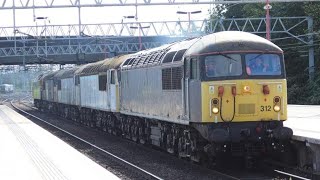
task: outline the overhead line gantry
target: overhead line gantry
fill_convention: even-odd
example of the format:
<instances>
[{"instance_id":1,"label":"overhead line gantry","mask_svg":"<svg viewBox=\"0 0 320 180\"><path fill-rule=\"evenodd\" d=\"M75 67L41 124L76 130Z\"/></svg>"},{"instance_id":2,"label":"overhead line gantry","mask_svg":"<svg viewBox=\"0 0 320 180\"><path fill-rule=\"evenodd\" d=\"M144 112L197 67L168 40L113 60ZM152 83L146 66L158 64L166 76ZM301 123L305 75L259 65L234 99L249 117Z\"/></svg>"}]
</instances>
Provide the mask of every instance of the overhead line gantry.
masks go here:
<instances>
[{"instance_id":1,"label":"overhead line gantry","mask_svg":"<svg viewBox=\"0 0 320 180\"><path fill-rule=\"evenodd\" d=\"M83 24L81 20L81 9L88 7L136 6L177 5L226 4L266 3L266 0L68 0L0 0L0 10L13 10L13 26L9 27L0 27L0 42L7 45L0 47L0 55L1 59L19 59L22 57L25 64L25 57L36 57L35 60L45 57L44 61L58 55L72 55L76 54L78 58L82 58L82 54L103 54L107 51L132 52L136 51L138 44L125 42L116 43L88 44L82 45L79 40L92 38L102 40L108 40L112 36L123 36L122 32L127 31L126 36L136 36L135 31L128 30L129 24L121 23ZM78 23L71 25L50 25L22 26L16 25L16 20L15 13L21 9L44 9L46 8L74 8L78 9ZM271 33L283 33L305 45L309 46L309 73L314 74L313 20L309 17L294 17L289 21L296 20L298 22L292 22L292 27L287 27L286 22L288 21L287 17L273 17L271 20ZM193 21L195 32L216 32L216 30L241 30L259 34L262 33L268 33L263 28L268 24L266 18L250 18L248 19L221 19ZM184 31L183 24L188 22L176 21L171 22L135 22L140 25L149 24L151 32L142 30L142 36L147 36L152 34L157 36L162 35L172 36ZM308 28L308 35L304 36L292 33L292 30L302 25ZM269 3L291 2L319 2L319 0L269 0ZM155 42L144 42L142 47L149 48L159 45ZM67 40L68 43L57 45L46 43L50 41L58 42L60 40ZM38 28L45 34L38 33ZM167 24L172 24L171 29ZM73 44L76 40L79 44Z\"/></svg>"},{"instance_id":2,"label":"overhead line gantry","mask_svg":"<svg viewBox=\"0 0 320 180\"><path fill-rule=\"evenodd\" d=\"M181 5L204 4L228 4L251 3L264 3L267 1L263 0L216 0L182 0L184 1L178 0L166 0L168 1L162 0L160 3L160 0L139 0L135 1L125 0L112 0L114 1L106 0L86 0L85 2L80 0L66 0L62 1L56 0L45 0L41 1L27 0L23 1L17 0L0 0L0 9L13 9L11 8L20 9L46 8L62 8L79 7L77 8L86 7L92 7L115 6L137 6L160 5ZM318 0L270 0L269 3L288 2L307 2L320 1Z\"/></svg>"}]
</instances>

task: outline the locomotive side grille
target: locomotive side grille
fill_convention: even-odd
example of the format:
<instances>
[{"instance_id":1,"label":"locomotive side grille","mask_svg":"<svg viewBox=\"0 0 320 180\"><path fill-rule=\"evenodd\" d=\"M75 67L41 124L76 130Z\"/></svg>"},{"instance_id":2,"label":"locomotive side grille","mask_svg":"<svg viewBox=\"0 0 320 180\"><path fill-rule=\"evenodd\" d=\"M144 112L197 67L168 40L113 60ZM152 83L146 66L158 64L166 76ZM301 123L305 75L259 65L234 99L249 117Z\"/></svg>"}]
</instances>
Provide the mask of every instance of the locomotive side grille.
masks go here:
<instances>
[{"instance_id":1,"label":"locomotive side grille","mask_svg":"<svg viewBox=\"0 0 320 180\"><path fill-rule=\"evenodd\" d=\"M180 67L172 67L174 68L170 68L162 69L162 89L165 90L178 90L182 88L181 84L182 74L182 68Z\"/></svg>"},{"instance_id":2,"label":"locomotive side grille","mask_svg":"<svg viewBox=\"0 0 320 180\"><path fill-rule=\"evenodd\" d=\"M171 72L171 68L165 68L167 69L162 69L162 89L164 90L168 90L172 89L171 83L172 81L171 82L171 77L172 73Z\"/></svg>"},{"instance_id":3,"label":"locomotive side grille","mask_svg":"<svg viewBox=\"0 0 320 180\"><path fill-rule=\"evenodd\" d=\"M239 104L239 114L255 114L255 104Z\"/></svg>"},{"instance_id":4,"label":"locomotive side grille","mask_svg":"<svg viewBox=\"0 0 320 180\"><path fill-rule=\"evenodd\" d=\"M174 67L176 68L172 68L172 89L179 89L183 88L181 86L182 72L182 68L180 67Z\"/></svg>"}]
</instances>

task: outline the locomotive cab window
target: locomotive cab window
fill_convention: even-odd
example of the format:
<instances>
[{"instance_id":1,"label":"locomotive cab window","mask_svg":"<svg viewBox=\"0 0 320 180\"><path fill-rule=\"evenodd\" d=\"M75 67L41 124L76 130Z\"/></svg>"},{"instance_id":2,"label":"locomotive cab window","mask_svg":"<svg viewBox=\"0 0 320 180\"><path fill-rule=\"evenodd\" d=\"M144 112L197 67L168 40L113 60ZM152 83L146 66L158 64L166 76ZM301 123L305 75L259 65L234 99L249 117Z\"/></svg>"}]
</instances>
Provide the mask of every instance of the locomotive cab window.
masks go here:
<instances>
[{"instance_id":1,"label":"locomotive cab window","mask_svg":"<svg viewBox=\"0 0 320 180\"><path fill-rule=\"evenodd\" d=\"M183 50L178 51L174 57L173 61L181 61L182 58L187 49L183 49Z\"/></svg>"},{"instance_id":2,"label":"locomotive cab window","mask_svg":"<svg viewBox=\"0 0 320 180\"><path fill-rule=\"evenodd\" d=\"M215 77L234 76L238 76L242 75L241 55L237 54L226 54L224 55L217 55L209 56L205 57L205 75L210 78L211 77Z\"/></svg>"},{"instance_id":3,"label":"locomotive cab window","mask_svg":"<svg viewBox=\"0 0 320 180\"><path fill-rule=\"evenodd\" d=\"M42 90L46 90L45 82L43 80L42 85Z\"/></svg>"},{"instance_id":4,"label":"locomotive cab window","mask_svg":"<svg viewBox=\"0 0 320 180\"><path fill-rule=\"evenodd\" d=\"M132 59L130 58L126 60L123 65L124 66L128 65L129 63Z\"/></svg>"},{"instance_id":5,"label":"locomotive cab window","mask_svg":"<svg viewBox=\"0 0 320 180\"><path fill-rule=\"evenodd\" d=\"M281 75L281 67L280 58L278 55L274 54L248 54L245 56L246 70L247 74L251 76L262 75Z\"/></svg>"},{"instance_id":6,"label":"locomotive cab window","mask_svg":"<svg viewBox=\"0 0 320 180\"><path fill-rule=\"evenodd\" d=\"M174 55L175 57L176 51L174 51L172 52L167 53L162 62L163 63L165 63L172 62Z\"/></svg>"},{"instance_id":7,"label":"locomotive cab window","mask_svg":"<svg viewBox=\"0 0 320 180\"><path fill-rule=\"evenodd\" d=\"M191 78L189 79L198 79L199 75L199 69L198 62L200 62L196 59L191 59Z\"/></svg>"},{"instance_id":8,"label":"locomotive cab window","mask_svg":"<svg viewBox=\"0 0 320 180\"><path fill-rule=\"evenodd\" d=\"M115 71L113 71L115 70L111 71L111 77L110 84L115 84Z\"/></svg>"},{"instance_id":9,"label":"locomotive cab window","mask_svg":"<svg viewBox=\"0 0 320 180\"><path fill-rule=\"evenodd\" d=\"M75 83L76 86L80 84L80 76L75 76L75 81L74 79Z\"/></svg>"},{"instance_id":10,"label":"locomotive cab window","mask_svg":"<svg viewBox=\"0 0 320 180\"><path fill-rule=\"evenodd\" d=\"M99 83L99 91L106 91L107 87L107 75L99 75L99 79L98 77Z\"/></svg>"},{"instance_id":11,"label":"locomotive cab window","mask_svg":"<svg viewBox=\"0 0 320 180\"><path fill-rule=\"evenodd\" d=\"M57 86L58 90L61 90L61 80L58 80L57 82Z\"/></svg>"}]
</instances>

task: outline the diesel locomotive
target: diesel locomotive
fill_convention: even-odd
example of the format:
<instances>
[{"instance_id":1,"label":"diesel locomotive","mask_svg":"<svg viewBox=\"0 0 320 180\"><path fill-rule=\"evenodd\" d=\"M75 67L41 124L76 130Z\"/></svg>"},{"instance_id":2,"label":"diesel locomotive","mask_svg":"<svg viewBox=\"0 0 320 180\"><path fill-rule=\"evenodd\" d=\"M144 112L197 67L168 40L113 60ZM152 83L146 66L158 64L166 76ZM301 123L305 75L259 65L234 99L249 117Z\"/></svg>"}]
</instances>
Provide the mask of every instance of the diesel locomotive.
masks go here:
<instances>
[{"instance_id":1,"label":"diesel locomotive","mask_svg":"<svg viewBox=\"0 0 320 180\"><path fill-rule=\"evenodd\" d=\"M291 129L283 126L283 121L287 120L287 94L285 68L283 52L279 47L264 38L246 32L226 31L180 41L131 54L119 56L92 63L54 72L40 76L33 84L34 105L39 109L55 113L86 125L145 144L152 144L177 155L197 162L215 159L220 153L227 153L237 156L258 156L264 153L282 153L286 144L293 134Z\"/></svg>"}]
</instances>

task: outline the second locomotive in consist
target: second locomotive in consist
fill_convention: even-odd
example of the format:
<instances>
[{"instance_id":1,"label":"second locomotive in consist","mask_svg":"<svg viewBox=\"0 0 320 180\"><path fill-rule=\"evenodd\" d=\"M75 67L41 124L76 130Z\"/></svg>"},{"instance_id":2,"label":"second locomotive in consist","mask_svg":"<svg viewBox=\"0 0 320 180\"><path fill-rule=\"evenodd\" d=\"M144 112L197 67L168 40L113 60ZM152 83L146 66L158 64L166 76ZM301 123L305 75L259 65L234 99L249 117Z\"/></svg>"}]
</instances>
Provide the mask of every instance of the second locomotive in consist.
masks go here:
<instances>
[{"instance_id":1,"label":"second locomotive in consist","mask_svg":"<svg viewBox=\"0 0 320 180\"><path fill-rule=\"evenodd\" d=\"M228 152L237 155L255 156L265 152L278 152L292 136L292 130L283 126L283 121L287 120L287 95L283 51L276 45L258 36L243 32L226 31L186 40L143 51L133 54L116 57L66 70L62 70L41 76L34 85L34 103L37 108L57 113L65 117L111 133L123 136L138 142L152 144L162 148L181 157L187 157L194 161L213 159L220 153Z\"/></svg>"}]
</instances>

